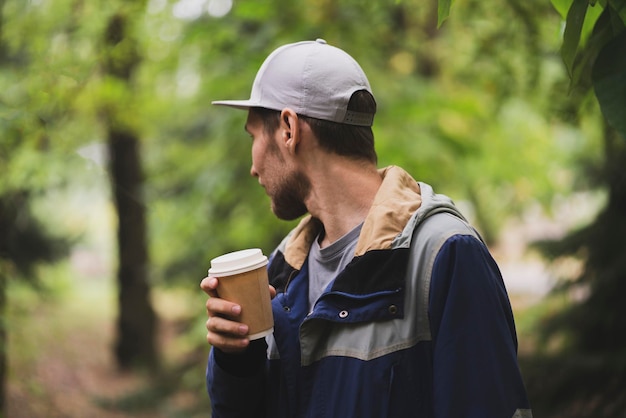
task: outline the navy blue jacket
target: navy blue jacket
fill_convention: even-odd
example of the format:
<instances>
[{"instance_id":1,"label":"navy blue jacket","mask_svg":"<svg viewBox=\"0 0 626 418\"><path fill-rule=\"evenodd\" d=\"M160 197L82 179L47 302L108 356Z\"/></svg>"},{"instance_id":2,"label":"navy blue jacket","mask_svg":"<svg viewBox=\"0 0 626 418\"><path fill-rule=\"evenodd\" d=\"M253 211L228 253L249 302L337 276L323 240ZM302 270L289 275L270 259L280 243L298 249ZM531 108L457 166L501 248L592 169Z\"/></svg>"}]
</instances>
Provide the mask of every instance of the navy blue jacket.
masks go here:
<instances>
[{"instance_id":1,"label":"navy blue jacket","mask_svg":"<svg viewBox=\"0 0 626 418\"><path fill-rule=\"evenodd\" d=\"M207 385L215 418L240 417L350 417L523 418L532 417L517 361L517 340L510 303L498 268L481 239L446 196L435 194L430 186L416 182L400 168L390 167L381 171L383 183L362 228L354 258L334 280L309 313L307 252L320 227L317 221L308 217L286 238L272 255L268 270L271 282L279 293L272 301L275 326L273 336L253 342L245 354L227 355L213 348L207 369Z\"/></svg>"}]
</instances>

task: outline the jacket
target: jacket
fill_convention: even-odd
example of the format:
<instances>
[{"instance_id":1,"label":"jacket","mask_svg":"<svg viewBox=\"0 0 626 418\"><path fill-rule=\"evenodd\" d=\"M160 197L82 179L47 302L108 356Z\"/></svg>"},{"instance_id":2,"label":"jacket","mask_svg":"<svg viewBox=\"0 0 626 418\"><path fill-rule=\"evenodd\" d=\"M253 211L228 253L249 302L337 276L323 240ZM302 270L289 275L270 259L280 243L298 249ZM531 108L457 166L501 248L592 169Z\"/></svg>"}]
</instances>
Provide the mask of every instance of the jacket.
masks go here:
<instances>
[{"instance_id":1,"label":"jacket","mask_svg":"<svg viewBox=\"0 0 626 418\"><path fill-rule=\"evenodd\" d=\"M308 308L308 251L320 228L319 222L310 217L303 219L271 255L268 270L270 282L279 292L272 302L275 326L273 335L252 343L246 354L230 356L212 349L207 369L207 388L212 401L213 417L305 417L309 418L350 417L522 418L532 416L517 361L517 339L512 311L499 269L479 236L446 196L435 194L429 185L417 182L403 170L394 166L381 170L383 182L362 228L353 259L331 283L309 313Z\"/></svg>"}]
</instances>

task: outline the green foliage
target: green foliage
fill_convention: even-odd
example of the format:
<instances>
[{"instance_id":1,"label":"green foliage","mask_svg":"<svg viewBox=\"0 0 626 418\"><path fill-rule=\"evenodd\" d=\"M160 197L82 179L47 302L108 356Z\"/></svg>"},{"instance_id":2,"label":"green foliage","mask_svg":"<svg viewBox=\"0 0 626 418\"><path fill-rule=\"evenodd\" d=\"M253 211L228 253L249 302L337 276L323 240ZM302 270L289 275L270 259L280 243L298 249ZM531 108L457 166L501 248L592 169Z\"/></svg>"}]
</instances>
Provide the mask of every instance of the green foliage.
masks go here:
<instances>
[{"instance_id":1,"label":"green foliage","mask_svg":"<svg viewBox=\"0 0 626 418\"><path fill-rule=\"evenodd\" d=\"M609 123L626 139L626 108L625 104L626 92L626 31L623 30L620 34L606 44L602 49L598 55L592 76L594 89L604 115Z\"/></svg>"},{"instance_id":2,"label":"green foliage","mask_svg":"<svg viewBox=\"0 0 626 418\"><path fill-rule=\"evenodd\" d=\"M502 219L536 201L548 206L555 190L564 193L571 184L564 166L571 153L583 152L583 143L572 147L567 126L561 126L550 118L561 107L558 93L565 79L553 53L558 44L558 16L540 2L454 3L457 12L467 17L463 22L450 20L437 31L453 2L442 2L438 7L414 0L389 2L333 1L264 2L238 1L227 14L216 18L205 11L182 13L184 1L151 0L144 6L122 7L114 2L6 2L3 34L13 64L2 71L7 83L1 98L10 103L6 128L19 131L24 139L19 147L11 148L11 165L4 171L13 184L63 177L68 157L76 158L75 150L85 145L103 142L102 114L114 112L117 122L140 133L146 172L145 196L150 218L151 251L155 280L194 280L205 273L210 257L244 246L258 246L268 253L294 224L277 221L269 209L269 200L249 175L249 143L242 129L246 113L209 107L210 100L235 97L247 97L258 66L273 48L287 42L322 37L354 54L368 73L380 106L375 125L380 164L398 164L458 200L471 202L479 227L489 239L495 239ZM103 49L100 37L113 13L127 14L137 50L122 43L110 51ZM129 86L100 76L99 61L120 62L135 53L143 58ZM36 143L44 138L49 155L44 169ZM17 34L32 31L28 41Z\"/></svg>"},{"instance_id":3,"label":"green foliage","mask_svg":"<svg viewBox=\"0 0 626 418\"><path fill-rule=\"evenodd\" d=\"M23 277L33 282L37 282L32 276L36 263L51 262L67 255L71 240L63 237L60 231L50 232L50 227L35 216L32 209L33 203L48 189L65 187L68 177L68 169L80 167L80 162L75 156L66 154L67 149L58 145L59 123L63 118L63 102L75 85L61 73L47 70L56 68L59 50L63 48L61 38L47 39L45 31L54 23L47 19L44 27L38 27L29 4L21 2L6 2L0 22L0 122L0 210L0 258L2 262L2 275L6 277ZM27 43L20 30L32 31L33 35ZM56 8L52 13L54 18L59 18ZM23 14L24 19L14 17Z\"/></svg>"},{"instance_id":4,"label":"green foliage","mask_svg":"<svg viewBox=\"0 0 626 418\"><path fill-rule=\"evenodd\" d=\"M448 18L453 1L454 0L440 0L438 3L438 21L437 26L440 27L447 18Z\"/></svg>"},{"instance_id":5,"label":"green foliage","mask_svg":"<svg viewBox=\"0 0 626 418\"><path fill-rule=\"evenodd\" d=\"M600 1L576 0L570 1L556 0L552 2L562 15L567 10L566 22L561 53L574 87L585 89L593 86L603 113L613 127L626 139L625 112L623 97L626 90L626 79L622 76L626 71L626 64L623 58L626 23L626 0L608 0Z\"/></svg>"},{"instance_id":6,"label":"green foliage","mask_svg":"<svg viewBox=\"0 0 626 418\"><path fill-rule=\"evenodd\" d=\"M561 48L561 53L567 69L572 78L574 75L574 63L579 45L587 39L593 25L599 16L600 8L590 4L588 0L574 0L568 10L566 17L566 24L563 37L563 44Z\"/></svg>"}]
</instances>

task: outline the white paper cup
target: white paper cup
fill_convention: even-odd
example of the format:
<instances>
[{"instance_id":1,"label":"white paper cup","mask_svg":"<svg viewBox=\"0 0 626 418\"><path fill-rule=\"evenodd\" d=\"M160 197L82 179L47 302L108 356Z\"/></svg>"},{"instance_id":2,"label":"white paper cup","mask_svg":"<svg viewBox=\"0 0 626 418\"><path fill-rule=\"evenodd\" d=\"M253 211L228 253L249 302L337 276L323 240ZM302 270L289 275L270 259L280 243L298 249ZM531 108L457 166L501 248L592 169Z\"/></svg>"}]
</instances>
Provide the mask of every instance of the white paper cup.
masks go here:
<instances>
[{"instance_id":1,"label":"white paper cup","mask_svg":"<svg viewBox=\"0 0 626 418\"><path fill-rule=\"evenodd\" d=\"M249 327L248 339L253 340L262 338L273 332L273 318L266 265L268 261L259 248L242 250L225 254L211 260L211 267L208 272L210 276L218 277L219 281L217 292L220 298L236 303L242 307L240 321Z\"/></svg>"}]
</instances>

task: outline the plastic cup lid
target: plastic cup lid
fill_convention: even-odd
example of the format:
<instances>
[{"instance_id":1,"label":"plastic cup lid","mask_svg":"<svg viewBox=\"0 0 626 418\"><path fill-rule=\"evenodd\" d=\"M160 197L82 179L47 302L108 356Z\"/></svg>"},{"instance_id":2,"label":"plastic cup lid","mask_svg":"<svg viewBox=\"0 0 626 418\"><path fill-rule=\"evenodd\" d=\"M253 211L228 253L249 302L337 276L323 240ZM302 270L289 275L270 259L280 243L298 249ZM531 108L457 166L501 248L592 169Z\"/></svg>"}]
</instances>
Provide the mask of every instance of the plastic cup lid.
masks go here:
<instances>
[{"instance_id":1,"label":"plastic cup lid","mask_svg":"<svg viewBox=\"0 0 626 418\"><path fill-rule=\"evenodd\" d=\"M233 252L222 255L211 260L211 267L208 271L210 275L217 276L228 276L243 273L267 265L268 261L267 257L263 255L262 251L257 248L252 249L247 249Z\"/></svg>"}]
</instances>

